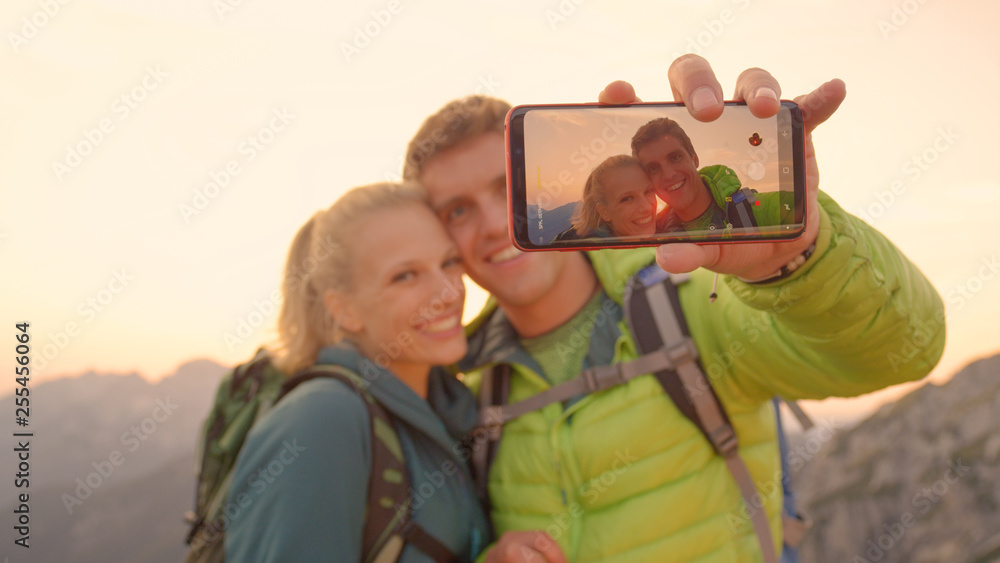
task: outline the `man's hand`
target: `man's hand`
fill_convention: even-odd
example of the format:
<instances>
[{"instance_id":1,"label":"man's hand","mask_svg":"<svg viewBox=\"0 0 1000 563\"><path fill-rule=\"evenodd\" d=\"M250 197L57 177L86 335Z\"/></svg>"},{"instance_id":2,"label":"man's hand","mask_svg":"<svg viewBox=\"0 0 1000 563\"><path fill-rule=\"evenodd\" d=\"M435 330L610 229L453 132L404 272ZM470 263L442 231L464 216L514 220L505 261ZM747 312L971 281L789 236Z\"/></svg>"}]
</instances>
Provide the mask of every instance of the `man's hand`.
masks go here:
<instances>
[{"instance_id":1,"label":"man's hand","mask_svg":"<svg viewBox=\"0 0 1000 563\"><path fill-rule=\"evenodd\" d=\"M485 563L568 563L566 558L559 546L548 534L542 531L509 531L502 535L496 545L487 554Z\"/></svg>"},{"instance_id":2,"label":"man's hand","mask_svg":"<svg viewBox=\"0 0 1000 563\"><path fill-rule=\"evenodd\" d=\"M814 243L818 235L819 217L818 203L819 177L811 135L812 131L835 112L846 96L845 84L834 78L809 94L795 98L803 112L805 132L805 149L807 213L805 234L797 240L784 242L697 245L681 243L660 246L657 250L657 262L665 270L676 273L691 271L701 267L724 274L732 274L751 280L764 278L774 273ZM722 89L708 62L698 55L685 55L675 60L667 71L674 100L685 103L690 114L700 121L712 121L721 115L724 107ZM776 114L780 106L780 85L765 69L753 68L745 71L738 77L733 100L746 101L752 114L758 117L769 117ZM598 96L601 103L623 104L640 101L629 83L618 81L608 85Z\"/></svg>"}]
</instances>

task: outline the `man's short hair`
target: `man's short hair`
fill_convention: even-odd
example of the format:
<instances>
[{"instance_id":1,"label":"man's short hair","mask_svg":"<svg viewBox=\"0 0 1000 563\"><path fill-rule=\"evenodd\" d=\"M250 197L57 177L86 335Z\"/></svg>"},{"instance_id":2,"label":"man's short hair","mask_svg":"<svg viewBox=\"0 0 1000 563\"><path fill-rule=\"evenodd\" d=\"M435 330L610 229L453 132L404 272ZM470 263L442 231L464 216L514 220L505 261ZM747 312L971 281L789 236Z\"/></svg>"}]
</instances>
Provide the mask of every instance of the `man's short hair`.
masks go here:
<instances>
[{"instance_id":1,"label":"man's short hair","mask_svg":"<svg viewBox=\"0 0 1000 563\"><path fill-rule=\"evenodd\" d=\"M692 143L686 133L677 122L665 117L650 121L639 128L632 138L631 145L633 156L637 156L640 149L644 146L654 141L668 136L673 137L687 150L692 157L696 157L696 153Z\"/></svg>"},{"instance_id":2,"label":"man's short hair","mask_svg":"<svg viewBox=\"0 0 1000 563\"><path fill-rule=\"evenodd\" d=\"M490 132L504 134L505 117L511 107L509 103L498 99L480 95L473 95L450 102L437 112L426 119L408 145L403 168L403 179L418 180L427 162L439 153L482 134Z\"/></svg>"}]
</instances>

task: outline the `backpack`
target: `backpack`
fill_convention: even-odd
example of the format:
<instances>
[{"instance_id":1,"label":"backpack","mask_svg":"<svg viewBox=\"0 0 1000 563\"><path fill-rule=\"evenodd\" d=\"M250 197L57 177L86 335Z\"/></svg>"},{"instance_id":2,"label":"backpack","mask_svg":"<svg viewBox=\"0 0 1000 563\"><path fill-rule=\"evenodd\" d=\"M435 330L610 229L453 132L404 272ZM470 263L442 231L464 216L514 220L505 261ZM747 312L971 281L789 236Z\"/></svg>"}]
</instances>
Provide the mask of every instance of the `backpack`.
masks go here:
<instances>
[{"instance_id":1,"label":"backpack","mask_svg":"<svg viewBox=\"0 0 1000 563\"><path fill-rule=\"evenodd\" d=\"M640 356L632 361L587 369L576 378L513 404L507 404L512 371L510 365L502 364L489 368L482 379L479 391L480 417L476 443L467 446L471 452L477 491L482 501L489 507L488 474L501 436L503 424L522 415L554 403L617 386L643 375L652 374L682 414L694 423L719 455L723 457L746 505L766 563L778 563L765 511L754 509L753 499L757 492L754 482L738 451L738 439L726 412L698 362L698 353L690 334L680 306L676 287L690 279L688 274L669 274L654 264L642 270L631 278L624 295L625 316ZM794 548L810 524L805 518L787 511L783 516L784 542ZM796 403L787 402L805 430L813 424ZM782 447L782 460L785 461L786 448ZM779 436L779 445L784 446L783 436Z\"/></svg>"},{"instance_id":2,"label":"backpack","mask_svg":"<svg viewBox=\"0 0 1000 563\"><path fill-rule=\"evenodd\" d=\"M453 562L457 557L410 519L412 497L409 476L392 416L366 389L367 382L355 373L337 365L315 365L289 378L274 366L268 353L261 348L250 362L238 366L223 378L217 392L214 404L203 426L197 453L196 467L198 478L196 489L195 510L186 514L185 519L191 526L185 541L190 547L185 563L219 563L225 560L224 535L233 511L226 503L237 457L251 428L279 401L299 384L320 377L336 379L348 385L364 400L370 420L372 452L367 509L362 542L362 560L366 563L390 563L396 561L408 542L438 562Z\"/></svg>"}]
</instances>

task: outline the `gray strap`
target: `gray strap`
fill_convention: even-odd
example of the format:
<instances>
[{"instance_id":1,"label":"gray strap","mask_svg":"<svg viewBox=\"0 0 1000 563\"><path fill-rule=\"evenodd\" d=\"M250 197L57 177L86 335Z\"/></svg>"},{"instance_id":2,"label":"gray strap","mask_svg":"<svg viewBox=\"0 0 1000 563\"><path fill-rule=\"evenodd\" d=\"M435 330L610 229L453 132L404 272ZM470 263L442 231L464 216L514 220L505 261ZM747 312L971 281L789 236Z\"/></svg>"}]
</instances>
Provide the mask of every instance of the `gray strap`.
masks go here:
<instances>
[{"instance_id":1,"label":"gray strap","mask_svg":"<svg viewBox=\"0 0 1000 563\"><path fill-rule=\"evenodd\" d=\"M807 413L806 413L796 401L793 401L782 399L796 418L804 431L806 431L814 427L814 423Z\"/></svg>"},{"instance_id":2,"label":"gray strap","mask_svg":"<svg viewBox=\"0 0 1000 563\"><path fill-rule=\"evenodd\" d=\"M586 370L579 376L567 382L555 386L514 404L485 406L481 408L479 424L492 432L511 420L554 403L565 401L575 397L600 391L628 382L636 377L665 369L674 369L674 362L671 355L684 356L694 350L694 344L686 338L678 350L660 349L625 363L596 367ZM482 401L482 388L480 405L490 405Z\"/></svg>"},{"instance_id":3,"label":"gray strap","mask_svg":"<svg viewBox=\"0 0 1000 563\"><path fill-rule=\"evenodd\" d=\"M489 462L489 444L485 443L479 444L475 442L472 446L472 461L476 474L475 484L477 492L481 499L488 500L488 483L486 478ZM479 401L481 416L493 401L496 366L490 366L482 372L479 391ZM495 436L488 436L492 440L499 440L500 426L490 432L495 432Z\"/></svg>"},{"instance_id":4,"label":"gray strap","mask_svg":"<svg viewBox=\"0 0 1000 563\"><path fill-rule=\"evenodd\" d=\"M756 199L752 191L748 188L745 187L740 190L748 203L746 206L738 204L734 202L733 203L738 213L743 224L742 227L755 231L753 219L747 214L747 209L752 207L755 203Z\"/></svg>"},{"instance_id":5,"label":"gray strap","mask_svg":"<svg viewBox=\"0 0 1000 563\"><path fill-rule=\"evenodd\" d=\"M757 491L747 467L738 452L738 441L734 430L722 414L720 405L711 391L709 383L696 362L697 350L684 356L678 355L672 358L676 363L676 371L714 448L722 455L730 472L739 488L745 504L752 517L753 526L761 548L765 563L778 563L765 510L757 510L752 501ZM673 312L666 290L661 283L647 288L647 297L653 317L665 346L691 339L683 335L680 324Z\"/></svg>"},{"instance_id":6,"label":"gray strap","mask_svg":"<svg viewBox=\"0 0 1000 563\"><path fill-rule=\"evenodd\" d=\"M779 563L772 539L770 527L765 510L756 508L750 503L757 492L748 469L740 456L735 452L725 458L727 466L740 490L751 516L752 523L760 545L765 563Z\"/></svg>"}]
</instances>

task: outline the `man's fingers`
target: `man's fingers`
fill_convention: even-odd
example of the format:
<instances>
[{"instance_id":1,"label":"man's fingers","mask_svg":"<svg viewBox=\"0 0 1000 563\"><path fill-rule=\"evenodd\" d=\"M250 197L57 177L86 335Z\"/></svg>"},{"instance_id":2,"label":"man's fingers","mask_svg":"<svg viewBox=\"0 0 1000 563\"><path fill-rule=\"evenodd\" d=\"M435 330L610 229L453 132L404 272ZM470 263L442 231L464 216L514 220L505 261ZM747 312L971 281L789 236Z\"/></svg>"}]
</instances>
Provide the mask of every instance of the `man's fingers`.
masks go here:
<instances>
[{"instance_id":1,"label":"man's fingers","mask_svg":"<svg viewBox=\"0 0 1000 563\"><path fill-rule=\"evenodd\" d=\"M710 265L718 259L718 249L712 246L708 246L683 243L674 243L657 247L656 260L659 266L667 272L676 273L683 273L690 272L700 267Z\"/></svg>"},{"instance_id":2,"label":"man's fingers","mask_svg":"<svg viewBox=\"0 0 1000 563\"><path fill-rule=\"evenodd\" d=\"M556 541L544 531L508 531L503 534L494 548L487 553L486 563L569 563Z\"/></svg>"},{"instance_id":3,"label":"man's fingers","mask_svg":"<svg viewBox=\"0 0 1000 563\"><path fill-rule=\"evenodd\" d=\"M750 68L741 73L737 80L734 99L738 101L746 101L751 113L758 118L765 118L775 115L780 108L780 99L781 89L776 79L768 72L759 68Z\"/></svg>"},{"instance_id":4,"label":"man's fingers","mask_svg":"<svg viewBox=\"0 0 1000 563\"><path fill-rule=\"evenodd\" d=\"M626 104L642 101L636 96L634 88L630 83L619 80L611 83L602 90L599 95L598 102L606 104Z\"/></svg>"},{"instance_id":5,"label":"man's fingers","mask_svg":"<svg viewBox=\"0 0 1000 563\"><path fill-rule=\"evenodd\" d=\"M697 55L689 54L680 57L671 64L668 70L668 77L675 101L681 101L685 103L690 114L696 119L704 122L711 121L719 117L723 110L723 95L721 86L707 60Z\"/></svg>"},{"instance_id":6,"label":"man's fingers","mask_svg":"<svg viewBox=\"0 0 1000 563\"><path fill-rule=\"evenodd\" d=\"M834 79L825 83L809 94L797 97L794 101L802 108L805 132L810 133L833 114L844 100L846 95L846 86L842 80Z\"/></svg>"}]
</instances>

